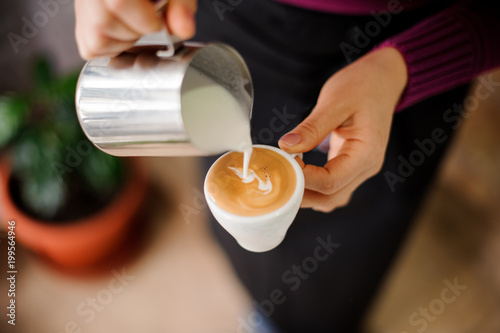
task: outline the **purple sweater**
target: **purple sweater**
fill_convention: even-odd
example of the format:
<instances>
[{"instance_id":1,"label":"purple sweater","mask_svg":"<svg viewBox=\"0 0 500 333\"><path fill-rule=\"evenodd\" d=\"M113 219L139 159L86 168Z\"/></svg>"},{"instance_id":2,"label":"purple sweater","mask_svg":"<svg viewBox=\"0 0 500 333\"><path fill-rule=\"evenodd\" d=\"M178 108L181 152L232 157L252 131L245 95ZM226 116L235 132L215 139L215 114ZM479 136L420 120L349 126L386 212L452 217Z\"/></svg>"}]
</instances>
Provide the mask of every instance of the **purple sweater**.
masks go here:
<instances>
[{"instance_id":1,"label":"purple sweater","mask_svg":"<svg viewBox=\"0 0 500 333\"><path fill-rule=\"evenodd\" d=\"M408 70L408 84L396 110L403 109L421 100L448 90L467 82L481 73L496 67L500 66L500 13L499 8L493 9L478 0L473 1L459 1L455 4L424 20L407 30L382 42L378 47L392 46L399 50L405 58ZM372 12L386 11L389 9L410 10L439 0L304 0L275 0L313 10L351 15L368 15Z\"/></svg>"}]
</instances>

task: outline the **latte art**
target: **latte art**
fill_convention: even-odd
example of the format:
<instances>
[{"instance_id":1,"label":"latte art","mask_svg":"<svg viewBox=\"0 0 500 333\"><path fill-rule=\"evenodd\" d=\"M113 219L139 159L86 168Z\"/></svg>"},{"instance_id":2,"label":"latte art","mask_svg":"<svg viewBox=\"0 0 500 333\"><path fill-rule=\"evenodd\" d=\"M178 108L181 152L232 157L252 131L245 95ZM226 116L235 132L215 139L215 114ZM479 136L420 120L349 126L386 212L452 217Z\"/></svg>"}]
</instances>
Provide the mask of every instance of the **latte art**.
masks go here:
<instances>
[{"instance_id":1,"label":"latte art","mask_svg":"<svg viewBox=\"0 0 500 333\"><path fill-rule=\"evenodd\" d=\"M250 160L246 177L243 173L243 153L237 152L232 152L219 159L212 167L207 177L207 189L212 200L222 209L233 214L247 216L254 216L266 214L274 211L281 207L291 198L296 186L296 175L293 167L286 158L271 150L260 148L254 148Z\"/></svg>"},{"instance_id":2,"label":"latte art","mask_svg":"<svg viewBox=\"0 0 500 333\"><path fill-rule=\"evenodd\" d=\"M254 170L250 170L250 172L247 172L247 176L244 176L244 173L237 169L232 167L229 167L229 169L233 170L244 183L250 183L254 181L256 179L258 182L258 189L264 192L263 193L263 194L267 194L272 191L272 184L268 175L266 175L267 182L266 180L265 184L264 181L256 174Z\"/></svg>"}]
</instances>

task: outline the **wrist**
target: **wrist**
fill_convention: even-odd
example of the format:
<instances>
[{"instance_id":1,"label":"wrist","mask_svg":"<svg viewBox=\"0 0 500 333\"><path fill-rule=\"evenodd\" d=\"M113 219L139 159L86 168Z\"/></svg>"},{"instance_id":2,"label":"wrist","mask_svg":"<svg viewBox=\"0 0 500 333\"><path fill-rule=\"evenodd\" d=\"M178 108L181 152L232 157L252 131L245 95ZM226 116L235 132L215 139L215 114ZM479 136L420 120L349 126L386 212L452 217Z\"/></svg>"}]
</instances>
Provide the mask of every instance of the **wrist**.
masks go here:
<instances>
[{"instance_id":1,"label":"wrist","mask_svg":"<svg viewBox=\"0 0 500 333\"><path fill-rule=\"evenodd\" d=\"M389 90L389 92L398 102L406 87L408 82L408 69L407 64L403 55L399 50L391 46L386 46L374 50L366 55L367 60L380 71L380 75L385 79L383 81L387 83Z\"/></svg>"},{"instance_id":2,"label":"wrist","mask_svg":"<svg viewBox=\"0 0 500 333\"><path fill-rule=\"evenodd\" d=\"M405 59L403 55L397 48L391 46L388 46L372 51L378 53L378 59L381 61L380 65L383 66L394 81L402 90L406 87L408 80L408 68Z\"/></svg>"}]
</instances>

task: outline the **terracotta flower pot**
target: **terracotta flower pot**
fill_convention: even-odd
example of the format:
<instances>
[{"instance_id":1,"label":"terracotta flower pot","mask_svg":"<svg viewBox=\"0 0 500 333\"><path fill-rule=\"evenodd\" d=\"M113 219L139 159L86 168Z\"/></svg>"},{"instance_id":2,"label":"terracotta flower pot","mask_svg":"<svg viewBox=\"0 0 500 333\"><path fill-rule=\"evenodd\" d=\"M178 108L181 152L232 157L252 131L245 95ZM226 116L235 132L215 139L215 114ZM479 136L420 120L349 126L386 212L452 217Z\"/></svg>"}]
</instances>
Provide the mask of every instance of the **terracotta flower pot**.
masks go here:
<instances>
[{"instance_id":1,"label":"terracotta flower pot","mask_svg":"<svg viewBox=\"0 0 500 333\"><path fill-rule=\"evenodd\" d=\"M0 214L5 230L8 221L15 220L15 228L16 240L39 255L61 266L69 268L81 268L97 263L113 253L118 247L123 246L132 222L140 208L146 194L147 186L145 173L138 163L129 163L128 175L122 188L108 205L94 214L81 219L60 224L54 224L38 220L19 209L10 194L9 188L10 176L10 166L7 160L3 159L0 162Z\"/></svg>"}]
</instances>

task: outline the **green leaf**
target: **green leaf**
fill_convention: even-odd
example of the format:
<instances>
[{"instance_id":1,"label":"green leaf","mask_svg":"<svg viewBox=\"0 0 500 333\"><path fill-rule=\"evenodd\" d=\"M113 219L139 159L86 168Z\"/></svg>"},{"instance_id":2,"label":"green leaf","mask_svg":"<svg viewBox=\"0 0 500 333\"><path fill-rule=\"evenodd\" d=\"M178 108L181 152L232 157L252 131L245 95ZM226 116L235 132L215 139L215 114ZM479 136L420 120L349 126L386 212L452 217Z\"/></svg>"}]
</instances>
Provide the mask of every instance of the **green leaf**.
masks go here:
<instances>
[{"instance_id":1,"label":"green leaf","mask_svg":"<svg viewBox=\"0 0 500 333\"><path fill-rule=\"evenodd\" d=\"M58 79L56 83L56 89L59 93L61 97L66 101L68 101L74 106L75 93L79 75L79 72L72 72Z\"/></svg>"},{"instance_id":2,"label":"green leaf","mask_svg":"<svg viewBox=\"0 0 500 333\"><path fill-rule=\"evenodd\" d=\"M77 168L78 173L82 176L85 182L94 193L104 200L108 198L117 188L122 183L124 176L124 166L122 162L119 158L109 155L92 146L93 149L90 155L84 158L81 167Z\"/></svg>"},{"instance_id":3,"label":"green leaf","mask_svg":"<svg viewBox=\"0 0 500 333\"><path fill-rule=\"evenodd\" d=\"M12 172L19 181L20 196L26 208L44 219L54 219L77 200L80 205L85 205L81 201L92 196L102 202L109 200L123 182L125 169L122 160L104 153L93 146L82 131L76 115L74 98L79 72L74 72L58 77L53 74L50 62L47 58L39 58L34 67L34 77L35 89L28 95L16 95L0 97L0 148L9 144L13 165Z\"/></svg>"},{"instance_id":4,"label":"green leaf","mask_svg":"<svg viewBox=\"0 0 500 333\"><path fill-rule=\"evenodd\" d=\"M61 209L65 203L65 199L67 195L67 188L65 183L61 182L54 178L49 177L42 180L36 180L28 178L23 179L21 186L21 195L23 202L27 203L32 211L39 217L49 220L53 218L59 209Z\"/></svg>"},{"instance_id":5,"label":"green leaf","mask_svg":"<svg viewBox=\"0 0 500 333\"><path fill-rule=\"evenodd\" d=\"M34 66L34 78L35 84L39 87L46 87L52 83L53 77L52 70L52 66L48 58L49 57L42 56L37 59Z\"/></svg>"},{"instance_id":6,"label":"green leaf","mask_svg":"<svg viewBox=\"0 0 500 333\"><path fill-rule=\"evenodd\" d=\"M0 148L4 147L12 139L18 134L29 110L29 103L25 98L13 96L0 96Z\"/></svg>"},{"instance_id":7,"label":"green leaf","mask_svg":"<svg viewBox=\"0 0 500 333\"><path fill-rule=\"evenodd\" d=\"M51 165L55 162L64 162L65 155L64 144L54 132L47 131L42 128L29 128L18 139L13 147L12 155L14 171L21 177L29 177L34 181L44 181L50 177L59 179L62 177L55 177L51 169Z\"/></svg>"}]
</instances>

